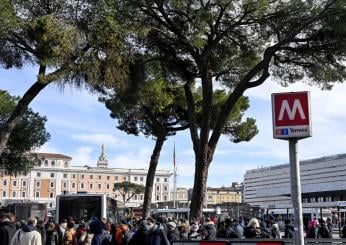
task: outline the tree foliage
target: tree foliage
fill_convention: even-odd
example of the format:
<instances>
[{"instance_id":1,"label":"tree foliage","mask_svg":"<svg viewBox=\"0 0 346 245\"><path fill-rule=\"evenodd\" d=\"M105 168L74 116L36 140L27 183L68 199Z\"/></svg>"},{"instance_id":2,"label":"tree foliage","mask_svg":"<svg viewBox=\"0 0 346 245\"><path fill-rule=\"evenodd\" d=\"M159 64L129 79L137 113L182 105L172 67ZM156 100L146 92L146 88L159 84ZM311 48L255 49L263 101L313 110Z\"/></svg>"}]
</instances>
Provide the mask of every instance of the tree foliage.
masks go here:
<instances>
[{"instance_id":1,"label":"tree foliage","mask_svg":"<svg viewBox=\"0 0 346 245\"><path fill-rule=\"evenodd\" d=\"M17 175L22 173L26 174L36 161L36 156L31 151L41 146L50 139L50 135L46 132L45 125L47 119L34 112L29 108L24 114L20 121L16 126L13 131L4 152L1 156L0 161L0 165L3 170L5 170L6 174ZM14 108L19 99L10 95L9 93L3 90L0 90L0 129L4 124Z\"/></svg>"},{"instance_id":2,"label":"tree foliage","mask_svg":"<svg viewBox=\"0 0 346 245\"><path fill-rule=\"evenodd\" d=\"M135 195L143 193L144 193L145 186L137 184L129 181L125 181L123 182L119 182L114 184L113 191L115 192L119 192L122 197L123 203L125 204Z\"/></svg>"},{"instance_id":3,"label":"tree foliage","mask_svg":"<svg viewBox=\"0 0 346 245\"><path fill-rule=\"evenodd\" d=\"M148 32L146 36L135 36L132 42L138 45L140 52L146 54L149 62L153 60L160 63L171 77L178 77L185 82L185 97L188 109L190 132L196 159L194 188L191 206L191 218L199 218L201 214L209 167L213 159L215 149L224 130L227 126L227 119L238 101L246 90L263 84L270 75L284 85L302 80L326 89L330 88L334 82L342 82L345 77L345 25L345 0L299 1L260 1L248 0L244 1L200 0L179 1L175 0L128 0L119 2L123 20L135 22ZM214 118L213 107L214 102L213 93L215 84L228 87L226 99L219 106L218 114ZM202 88L201 111L201 119L197 113L196 103L193 93L193 82L200 79ZM238 134L246 134L247 130L238 130Z\"/></svg>"},{"instance_id":4,"label":"tree foliage","mask_svg":"<svg viewBox=\"0 0 346 245\"><path fill-rule=\"evenodd\" d=\"M53 82L58 82L62 86L69 84L80 86L86 82L90 84L100 83L106 81L112 82L114 86L122 87L127 76L127 67L131 56L125 54L124 47L125 30L116 21L116 14L108 9L108 5L112 5L113 1L101 1L87 0L79 1L57 0L48 1L44 0L27 1L23 0L0 0L0 46L0 65L5 68L19 68L28 64L38 67L38 74L37 79L22 97L0 133L0 154L2 153L13 129L28 106L47 85Z\"/></svg>"}]
</instances>

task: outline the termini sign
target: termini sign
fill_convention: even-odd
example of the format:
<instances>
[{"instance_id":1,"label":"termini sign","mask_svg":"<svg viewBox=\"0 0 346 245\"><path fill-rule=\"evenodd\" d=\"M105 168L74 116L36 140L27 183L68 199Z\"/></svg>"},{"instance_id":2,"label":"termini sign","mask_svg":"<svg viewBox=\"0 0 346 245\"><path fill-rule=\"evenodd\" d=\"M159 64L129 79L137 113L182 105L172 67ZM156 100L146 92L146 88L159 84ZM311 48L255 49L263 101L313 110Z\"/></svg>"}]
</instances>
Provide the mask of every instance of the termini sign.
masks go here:
<instances>
[{"instance_id":1,"label":"termini sign","mask_svg":"<svg viewBox=\"0 0 346 245\"><path fill-rule=\"evenodd\" d=\"M310 93L306 91L304 92L279 93L272 94L272 102L273 124L273 137L279 139L300 138L304 138L312 136L311 118L310 111Z\"/></svg>"}]
</instances>

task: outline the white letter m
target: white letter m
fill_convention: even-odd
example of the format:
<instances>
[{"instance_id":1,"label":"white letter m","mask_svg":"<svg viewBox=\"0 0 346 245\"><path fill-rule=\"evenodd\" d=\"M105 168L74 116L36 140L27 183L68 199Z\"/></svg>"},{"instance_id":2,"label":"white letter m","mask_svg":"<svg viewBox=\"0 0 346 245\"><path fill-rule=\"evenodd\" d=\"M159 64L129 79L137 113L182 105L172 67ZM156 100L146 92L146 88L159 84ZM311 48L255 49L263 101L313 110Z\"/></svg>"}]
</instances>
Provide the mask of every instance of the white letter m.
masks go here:
<instances>
[{"instance_id":1,"label":"white letter m","mask_svg":"<svg viewBox=\"0 0 346 245\"><path fill-rule=\"evenodd\" d=\"M286 110L290 120L294 120L295 118L295 117L297 109L300 115L301 119L306 119L302 106L299 99L295 99L294 101L292 111L289 105L287 100L283 100L282 103L278 119L279 121L283 120L283 117Z\"/></svg>"}]
</instances>

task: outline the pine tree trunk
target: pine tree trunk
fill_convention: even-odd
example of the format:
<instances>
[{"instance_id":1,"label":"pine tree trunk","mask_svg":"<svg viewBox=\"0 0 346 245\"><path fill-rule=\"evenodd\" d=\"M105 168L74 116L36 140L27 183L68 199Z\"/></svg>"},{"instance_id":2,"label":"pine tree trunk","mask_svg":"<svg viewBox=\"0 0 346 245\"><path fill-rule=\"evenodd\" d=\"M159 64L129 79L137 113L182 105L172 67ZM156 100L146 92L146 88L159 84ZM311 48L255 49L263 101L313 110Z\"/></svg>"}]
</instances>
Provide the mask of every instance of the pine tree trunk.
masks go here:
<instances>
[{"instance_id":1,"label":"pine tree trunk","mask_svg":"<svg viewBox=\"0 0 346 245\"><path fill-rule=\"evenodd\" d=\"M158 137L156 140L154 149L152 154L151 157L149 168L147 175L146 182L144 198L143 209L143 219L149 217L152 197L154 180L157 166L158 164L159 159L161 150L164 143L166 139L166 137Z\"/></svg>"},{"instance_id":2,"label":"pine tree trunk","mask_svg":"<svg viewBox=\"0 0 346 245\"><path fill-rule=\"evenodd\" d=\"M208 173L209 163L207 163L201 159L197 160L198 161L203 161L201 162L197 162L195 171L194 182L192 197L190 208L190 220L195 220L199 221L202 217L203 213L203 207L205 203L207 185Z\"/></svg>"},{"instance_id":3,"label":"pine tree trunk","mask_svg":"<svg viewBox=\"0 0 346 245\"><path fill-rule=\"evenodd\" d=\"M10 137L13 130L18 123L30 104L37 95L46 87L48 83L42 83L39 81L37 81L28 89L24 95L19 101L14 110L3 127L0 132L0 157L1 155L5 149L8 141ZM44 66L40 66L39 73L39 77L41 74L41 76L45 74L46 67Z\"/></svg>"}]
</instances>

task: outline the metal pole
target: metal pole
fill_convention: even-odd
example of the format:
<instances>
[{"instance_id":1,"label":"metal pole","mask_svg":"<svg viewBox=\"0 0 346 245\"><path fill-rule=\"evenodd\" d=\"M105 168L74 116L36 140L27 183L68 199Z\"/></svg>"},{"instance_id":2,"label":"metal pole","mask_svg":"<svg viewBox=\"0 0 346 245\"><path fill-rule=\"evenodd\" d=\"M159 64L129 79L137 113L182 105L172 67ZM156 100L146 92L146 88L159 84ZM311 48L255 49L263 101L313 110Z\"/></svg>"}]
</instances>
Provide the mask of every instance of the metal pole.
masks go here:
<instances>
[{"instance_id":1,"label":"metal pole","mask_svg":"<svg viewBox=\"0 0 346 245\"><path fill-rule=\"evenodd\" d=\"M304 245L303 223L302 214L302 207L301 192L300 169L299 163L297 155L297 151L298 139L289 139L289 151L290 165L291 197L293 206L294 214L294 223L295 245Z\"/></svg>"},{"instance_id":2,"label":"metal pole","mask_svg":"<svg viewBox=\"0 0 346 245\"><path fill-rule=\"evenodd\" d=\"M178 187L176 187L177 183L177 179L176 168L174 165L174 180L173 195L173 208L176 208L176 202L177 192L176 188Z\"/></svg>"}]
</instances>

